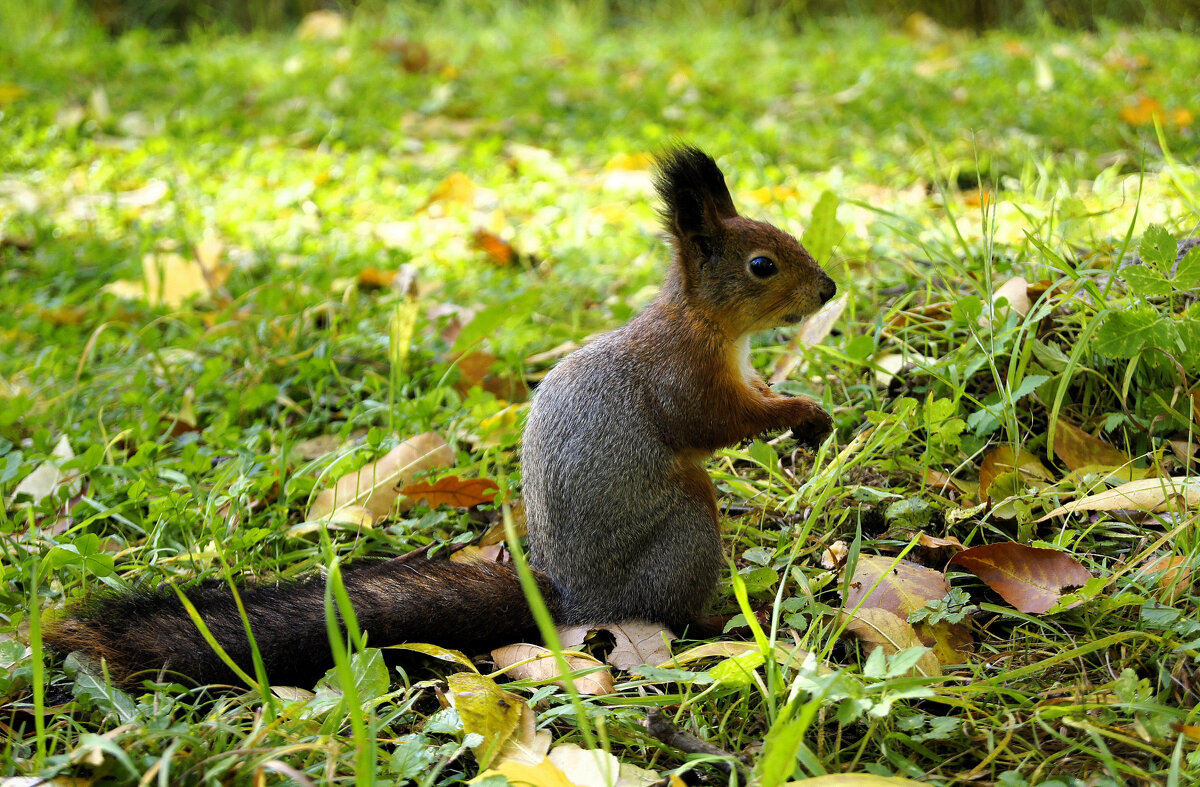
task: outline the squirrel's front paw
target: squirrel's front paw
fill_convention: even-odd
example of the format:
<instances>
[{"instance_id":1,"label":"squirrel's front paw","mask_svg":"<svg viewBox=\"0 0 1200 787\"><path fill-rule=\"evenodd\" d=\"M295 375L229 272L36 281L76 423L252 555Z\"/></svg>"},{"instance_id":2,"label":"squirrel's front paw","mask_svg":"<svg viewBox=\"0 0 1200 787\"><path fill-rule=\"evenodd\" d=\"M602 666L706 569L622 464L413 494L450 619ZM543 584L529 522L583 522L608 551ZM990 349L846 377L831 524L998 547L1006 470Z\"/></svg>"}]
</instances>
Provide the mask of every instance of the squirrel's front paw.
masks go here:
<instances>
[{"instance_id":1,"label":"squirrel's front paw","mask_svg":"<svg viewBox=\"0 0 1200 787\"><path fill-rule=\"evenodd\" d=\"M804 420L797 424L792 426L791 430L794 437L801 445L812 448L817 447L833 431L833 420L831 415L814 402L810 401L811 407Z\"/></svg>"}]
</instances>

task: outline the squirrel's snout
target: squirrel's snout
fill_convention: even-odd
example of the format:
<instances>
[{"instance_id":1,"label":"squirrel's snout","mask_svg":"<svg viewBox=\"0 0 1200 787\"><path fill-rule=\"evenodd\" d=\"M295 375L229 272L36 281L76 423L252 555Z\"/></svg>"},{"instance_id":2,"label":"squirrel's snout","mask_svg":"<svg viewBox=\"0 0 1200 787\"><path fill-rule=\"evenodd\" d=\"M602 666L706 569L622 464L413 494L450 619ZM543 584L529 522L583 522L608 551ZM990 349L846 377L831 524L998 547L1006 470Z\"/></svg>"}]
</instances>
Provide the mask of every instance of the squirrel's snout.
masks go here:
<instances>
[{"instance_id":1,"label":"squirrel's snout","mask_svg":"<svg viewBox=\"0 0 1200 787\"><path fill-rule=\"evenodd\" d=\"M822 303L826 303L835 296L837 289L833 280L826 274L822 271L821 273L822 279L818 292Z\"/></svg>"}]
</instances>

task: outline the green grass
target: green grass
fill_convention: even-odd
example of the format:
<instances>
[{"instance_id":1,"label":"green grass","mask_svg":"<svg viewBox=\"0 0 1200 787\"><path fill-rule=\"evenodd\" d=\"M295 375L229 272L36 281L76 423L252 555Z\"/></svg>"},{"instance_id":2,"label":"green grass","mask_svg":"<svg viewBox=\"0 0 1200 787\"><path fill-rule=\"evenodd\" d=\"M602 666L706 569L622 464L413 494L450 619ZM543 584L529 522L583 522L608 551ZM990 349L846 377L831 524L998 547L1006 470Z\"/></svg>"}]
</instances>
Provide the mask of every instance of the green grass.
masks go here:
<instances>
[{"instance_id":1,"label":"green grass","mask_svg":"<svg viewBox=\"0 0 1200 787\"><path fill-rule=\"evenodd\" d=\"M874 18L818 20L795 31L783 18L689 16L682 5L612 16L599 4L532 10L449 4L438 10L390 7L359 15L340 42L303 41L285 33L198 37L172 46L137 31L112 42L65 17L28 16L0 47L0 491L3 735L0 775L73 775L122 782L245 783L260 775L351 783L368 772L355 748L375 752L376 782L454 783L478 772L462 727L439 706L437 680L463 668L437 662L427 671L388 675L368 653L340 659L336 677L313 697L264 703L258 693L207 698L177 686L122 694L91 667L41 653L38 614L98 588L226 576L297 577L344 561L473 539L500 514L416 509L359 531L297 532L311 497L337 476L430 428L453 440L461 477L486 476L518 490L517 432L504 402L463 377L453 358L473 334L496 358L501 379L538 378L554 363L526 358L620 324L652 297L667 261L641 156L683 138L718 156L741 211L802 234L823 191L838 199L839 240L827 267L849 299L845 314L781 388L818 397L837 415L837 438L813 459L784 442L725 451L710 464L728 506L727 545L754 605L775 603L775 637L825 655L845 671L829 679L768 661L751 680L712 680L713 659L674 673L620 676L615 696L583 699L587 725L562 690L512 683L558 742L596 740L628 764L721 777L650 739L641 724L647 704L668 706L680 726L756 763L764 784L823 772L870 770L940 783L1189 784L1199 779L1196 584L1173 596L1144 567L1151 556L1180 555L1199 571L1195 506L1154 514L1098 513L1035 521L1062 501L1112 482L1102 472L1072 478L1049 444L1055 416L1086 429L1166 475L1187 472L1167 441L1197 441L1195 282L1176 282L1160 295L1125 288L1114 259L1157 223L1179 236L1196 235L1200 203L1200 120L1200 56L1194 37L1162 29L956 33L914 39ZM972 545L1015 540L1063 548L1108 582L1077 608L1036 617L1015 612L970 575L950 568L951 585L971 594L976 655L932 683L889 671L834 634L840 580L817 564L824 546L840 538L862 553L896 555L919 528ZM229 275L212 294L175 307L119 298L103 288L119 280L141 281L145 255L192 255L205 236L220 238ZM985 455L1012 444L1041 457L1050 478L1001 475L995 507L977 510L971 491L944 492L924 480L929 469L972 483ZM64 436L77 456L66 469L82 479L32 506L9 498ZM393 323L408 307L403 293L361 285L361 272L404 265L417 273L416 324L406 352L388 348ZM1016 275L1046 286L1027 317L998 311L981 324L995 289ZM402 37L428 47L429 68L407 73L380 42ZM497 265L471 240L479 228L504 236L520 254L515 265ZM756 340L756 364L769 373L790 335L781 331ZM346 441L339 451L310 460L296 446L324 434ZM877 377L882 361L899 353L911 362L888 383ZM475 184L469 199L442 196L455 174ZM737 611L734 588L724 584L718 611Z\"/></svg>"}]
</instances>

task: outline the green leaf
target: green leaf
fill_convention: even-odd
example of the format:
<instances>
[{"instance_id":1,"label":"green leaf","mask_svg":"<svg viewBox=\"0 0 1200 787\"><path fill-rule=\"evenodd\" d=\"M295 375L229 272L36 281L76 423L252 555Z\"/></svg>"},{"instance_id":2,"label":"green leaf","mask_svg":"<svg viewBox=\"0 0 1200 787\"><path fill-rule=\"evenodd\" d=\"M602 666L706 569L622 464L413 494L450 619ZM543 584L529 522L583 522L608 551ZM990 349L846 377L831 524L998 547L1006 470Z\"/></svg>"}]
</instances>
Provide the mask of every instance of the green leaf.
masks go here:
<instances>
[{"instance_id":1,"label":"green leaf","mask_svg":"<svg viewBox=\"0 0 1200 787\"><path fill-rule=\"evenodd\" d=\"M1188 290L1200 288L1200 246L1195 246L1179 261L1173 281L1175 288L1179 290Z\"/></svg>"},{"instance_id":2,"label":"green leaf","mask_svg":"<svg viewBox=\"0 0 1200 787\"><path fill-rule=\"evenodd\" d=\"M1142 265L1130 265L1120 270L1119 275L1125 282L1131 294L1143 297L1167 296L1171 294L1173 290L1172 284L1163 274L1152 268Z\"/></svg>"},{"instance_id":3,"label":"green leaf","mask_svg":"<svg viewBox=\"0 0 1200 787\"><path fill-rule=\"evenodd\" d=\"M825 263L832 253L833 249L845 235L845 227L837 221L836 214L838 206L838 198L830 190L824 190L814 208L811 220L802 237L802 243L818 263Z\"/></svg>"},{"instance_id":4,"label":"green leaf","mask_svg":"<svg viewBox=\"0 0 1200 787\"><path fill-rule=\"evenodd\" d=\"M1177 256L1177 244L1175 238L1164 227L1157 225L1151 225L1144 234L1139 247L1139 255L1146 265L1155 268L1164 275L1169 275Z\"/></svg>"},{"instance_id":5,"label":"green leaf","mask_svg":"<svg viewBox=\"0 0 1200 787\"><path fill-rule=\"evenodd\" d=\"M975 325L982 314L983 308L982 300L976 296L968 296L960 299L951 308L951 318L957 323L965 325Z\"/></svg>"},{"instance_id":6,"label":"green leaf","mask_svg":"<svg viewBox=\"0 0 1200 787\"><path fill-rule=\"evenodd\" d=\"M1161 314L1150 305L1142 304L1125 310L1110 312L1097 330L1093 349L1102 356L1118 358L1132 358L1146 347L1156 347L1173 348L1178 334L1169 318Z\"/></svg>"},{"instance_id":7,"label":"green leaf","mask_svg":"<svg viewBox=\"0 0 1200 787\"><path fill-rule=\"evenodd\" d=\"M1195 304L1177 318L1176 327L1182 347L1180 359L1186 369L1190 371L1200 367L1200 304Z\"/></svg>"}]
</instances>

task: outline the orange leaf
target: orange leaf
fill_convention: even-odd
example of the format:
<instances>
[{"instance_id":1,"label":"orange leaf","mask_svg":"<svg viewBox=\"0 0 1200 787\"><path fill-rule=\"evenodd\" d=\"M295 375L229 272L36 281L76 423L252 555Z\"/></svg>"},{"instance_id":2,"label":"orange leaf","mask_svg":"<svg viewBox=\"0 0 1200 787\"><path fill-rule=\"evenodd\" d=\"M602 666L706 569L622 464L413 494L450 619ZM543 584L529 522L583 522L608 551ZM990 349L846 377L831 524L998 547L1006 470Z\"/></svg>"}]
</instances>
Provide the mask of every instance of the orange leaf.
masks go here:
<instances>
[{"instance_id":1,"label":"orange leaf","mask_svg":"<svg viewBox=\"0 0 1200 787\"><path fill-rule=\"evenodd\" d=\"M501 266L507 266L513 263L517 258L517 254L513 246L498 236L483 229L477 229L473 236L474 245L479 249L485 252L491 261Z\"/></svg>"},{"instance_id":2,"label":"orange leaf","mask_svg":"<svg viewBox=\"0 0 1200 787\"><path fill-rule=\"evenodd\" d=\"M963 567L973 573L1019 611L1031 614L1039 614L1052 608L1062 593L1083 586L1092 575L1076 560L1066 553L1050 549L1042 549L1011 542L1006 542L969 548L953 556L949 562Z\"/></svg>"},{"instance_id":3,"label":"orange leaf","mask_svg":"<svg viewBox=\"0 0 1200 787\"><path fill-rule=\"evenodd\" d=\"M358 283L361 288L366 289L381 289L389 287L397 274L397 271L386 271L373 267L368 267L360 272L358 278Z\"/></svg>"},{"instance_id":4,"label":"orange leaf","mask_svg":"<svg viewBox=\"0 0 1200 787\"><path fill-rule=\"evenodd\" d=\"M1077 427L1060 419L1057 420L1054 450L1056 457L1072 470L1078 470L1089 465L1098 465L1108 467L1116 467L1128 465L1132 460L1128 455L1111 445L1085 432Z\"/></svg>"},{"instance_id":5,"label":"orange leaf","mask_svg":"<svg viewBox=\"0 0 1200 787\"><path fill-rule=\"evenodd\" d=\"M406 485L401 490L402 494L414 500L424 499L431 508L443 505L461 508L468 508L492 501L499 487L489 479L472 479L462 480L455 476L446 476L433 483L419 483Z\"/></svg>"},{"instance_id":6,"label":"orange leaf","mask_svg":"<svg viewBox=\"0 0 1200 787\"><path fill-rule=\"evenodd\" d=\"M1144 95L1137 95L1132 104L1127 104L1120 109L1119 116L1122 121L1130 125L1139 126L1153 125L1155 115L1162 116L1163 110L1161 103L1154 99Z\"/></svg>"}]
</instances>

